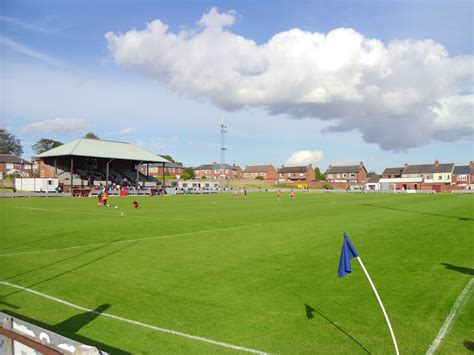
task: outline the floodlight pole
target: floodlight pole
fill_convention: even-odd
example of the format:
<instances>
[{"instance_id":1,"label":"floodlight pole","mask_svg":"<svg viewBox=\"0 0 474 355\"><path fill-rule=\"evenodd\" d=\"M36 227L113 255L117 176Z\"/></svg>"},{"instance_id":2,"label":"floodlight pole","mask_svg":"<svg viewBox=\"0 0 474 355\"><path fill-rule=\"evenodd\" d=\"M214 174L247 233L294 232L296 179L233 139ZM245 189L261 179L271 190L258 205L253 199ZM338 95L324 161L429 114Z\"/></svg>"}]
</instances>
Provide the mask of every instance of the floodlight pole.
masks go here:
<instances>
[{"instance_id":1,"label":"floodlight pole","mask_svg":"<svg viewBox=\"0 0 474 355\"><path fill-rule=\"evenodd\" d=\"M220 150L221 160L221 165L223 181L224 182L226 178L225 171L225 152L228 148L225 148L225 133L227 133L226 128L227 128L224 123L224 119L222 115L221 122L220 130L221 134L221 146ZM223 189L223 185L221 188ZM224 183L221 184L224 185Z\"/></svg>"},{"instance_id":2,"label":"floodlight pole","mask_svg":"<svg viewBox=\"0 0 474 355\"><path fill-rule=\"evenodd\" d=\"M109 172L109 164L115 159L110 159L106 164L106 184L105 188L108 189Z\"/></svg>"},{"instance_id":3,"label":"floodlight pole","mask_svg":"<svg viewBox=\"0 0 474 355\"><path fill-rule=\"evenodd\" d=\"M367 271L362 261L358 255L356 258L361 266L373 290L375 294L381 308L389 329L395 349L396 355L399 355L399 351L396 339L389 319L381 299L372 281L370 276Z\"/></svg>"}]
</instances>

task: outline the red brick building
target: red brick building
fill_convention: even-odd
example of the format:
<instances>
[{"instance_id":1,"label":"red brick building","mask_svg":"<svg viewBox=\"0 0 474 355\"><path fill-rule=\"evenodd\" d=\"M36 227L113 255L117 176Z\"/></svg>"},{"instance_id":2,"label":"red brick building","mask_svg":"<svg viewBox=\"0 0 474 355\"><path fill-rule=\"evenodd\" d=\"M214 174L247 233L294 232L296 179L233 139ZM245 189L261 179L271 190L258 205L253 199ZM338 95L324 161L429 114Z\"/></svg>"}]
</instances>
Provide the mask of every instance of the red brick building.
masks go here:
<instances>
[{"instance_id":1,"label":"red brick building","mask_svg":"<svg viewBox=\"0 0 474 355\"><path fill-rule=\"evenodd\" d=\"M178 176L182 174L182 173L186 168L180 165L173 163L166 163L163 169L163 164L149 164L148 167L148 176L160 177L164 175L169 176ZM140 169L141 172L146 174L146 166L141 166Z\"/></svg>"},{"instance_id":2,"label":"red brick building","mask_svg":"<svg viewBox=\"0 0 474 355\"><path fill-rule=\"evenodd\" d=\"M11 173L20 173L21 175L30 176L32 175L33 167L31 162L16 156L12 155L4 154L0 154L0 173L5 176Z\"/></svg>"},{"instance_id":3,"label":"red brick building","mask_svg":"<svg viewBox=\"0 0 474 355\"><path fill-rule=\"evenodd\" d=\"M314 169L311 164L307 166L298 166L286 167L282 165L278 172L278 183L297 182L310 182L315 180L315 173Z\"/></svg>"},{"instance_id":4,"label":"red brick building","mask_svg":"<svg viewBox=\"0 0 474 355\"><path fill-rule=\"evenodd\" d=\"M469 165L461 166L455 166L452 176L452 183L457 186L459 187L466 188L470 185L474 184L474 161L471 161Z\"/></svg>"},{"instance_id":5,"label":"red brick building","mask_svg":"<svg viewBox=\"0 0 474 355\"><path fill-rule=\"evenodd\" d=\"M243 172L243 178L246 179L255 179L258 177L263 177L263 180L269 180L276 181L277 179L277 171L273 165L260 165L258 166L246 166L245 170Z\"/></svg>"},{"instance_id":6,"label":"red brick building","mask_svg":"<svg viewBox=\"0 0 474 355\"><path fill-rule=\"evenodd\" d=\"M334 166L330 165L326 171L325 174L326 181L331 182L354 183L360 184L364 184L368 181L367 176L367 171L362 161L359 165L347 166Z\"/></svg>"},{"instance_id":7,"label":"red brick building","mask_svg":"<svg viewBox=\"0 0 474 355\"><path fill-rule=\"evenodd\" d=\"M241 168L235 164L231 165L225 164L224 168L225 172L223 172L222 165L217 163L211 164L205 164L201 165L194 169L194 174L195 172L196 179L210 179L214 180L223 178L225 175L225 179L239 179L243 177L243 172Z\"/></svg>"}]
</instances>

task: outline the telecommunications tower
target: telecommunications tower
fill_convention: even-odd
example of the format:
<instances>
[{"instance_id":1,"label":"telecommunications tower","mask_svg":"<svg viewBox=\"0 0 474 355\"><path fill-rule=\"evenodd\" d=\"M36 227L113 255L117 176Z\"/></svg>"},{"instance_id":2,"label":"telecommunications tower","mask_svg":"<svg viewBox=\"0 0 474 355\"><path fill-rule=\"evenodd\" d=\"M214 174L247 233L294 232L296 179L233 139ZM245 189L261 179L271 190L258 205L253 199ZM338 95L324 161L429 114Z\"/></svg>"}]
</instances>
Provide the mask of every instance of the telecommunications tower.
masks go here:
<instances>
[{"instance_id":1,"label":"telecommunications tower","mask_svg":"<svg viewBox=\"0 0 474 355\"><path fill-rule=\"evenodd\" d=\"M225 152L228 148L225 148L225 133L227 133L226 129L227 127L224 123L224 119L222 115L220 128L221 136L220 159L222 173L221 177L225 180L226 177L225 172Z\"/></svg>"}]
</instances>

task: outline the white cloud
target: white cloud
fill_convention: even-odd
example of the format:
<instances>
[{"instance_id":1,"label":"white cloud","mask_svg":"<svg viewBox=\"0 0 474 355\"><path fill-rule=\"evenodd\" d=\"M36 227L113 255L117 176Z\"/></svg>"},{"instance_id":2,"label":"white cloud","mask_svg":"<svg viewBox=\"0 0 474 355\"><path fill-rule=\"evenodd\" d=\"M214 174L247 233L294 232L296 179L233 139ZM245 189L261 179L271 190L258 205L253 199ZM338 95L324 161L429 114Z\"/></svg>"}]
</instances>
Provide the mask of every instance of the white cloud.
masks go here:
<instances>
[{"instance_id":1,"label":"white cloud","mask_svg":"<svg viewBox=\"0 0 474 355\"><path fill-rule=\"evenodd\" d=\"M122 135L128 135L132 133L133 133L134 129L130 127L126 128L125 128L119 131L112 132L113 134Z\"/></svg>"},{"instance_id":2,"label":"white cloud","mask_svg":"<svg viewBox=\"0 0 474 355\"><path fill-rule=\"evenodd\" d=\"M233 33L225 28L236 22L235 12L220 13L213 7L198 23L201 27L196 30L173 33L159 20L151 21L143 31L132 30L123 34L106 33L108 47L115 61L122 66L141 70L166 83L174 89L197 99L206 99L221 109L234 110L250 107L264 107L271 115L284 114L294 118L313 118L329 122L328 132L358 130L366 142L378 144L384 150L398 150L424 145L434 140L452 141L472 137L474 130L472 123L472 108L474 96L464 94L472 92L473 56L450 57L442 45L431 40L394 40L385 45L380 40L367 38L353 29L343 28L335 29L326 34L306 32L297 28L276 34L266 43L258 44L252 40Z\"/></svg>"},{"instance_id":3,"label":"white cloud","mask_svg":"<svg viewBox=\"0 0 474 355\"><path fill-rule=\"evenodd\" d=\"M293 153L286 161L284 165L287 166L305 166L311 164L315 164L319 162L323 157L323 151L318 151L302 150Z\"/></svg>"},{"instance_id":4,"label":"white cloud","mask_svg":"<svg viewBox=\"0 0 474 355\"><path fill-rule=\"evenodd\" d=\"M25 133L44 133L48 134L53 133L59 135L68 135L77 133L86 130L89 126L86 120L82 119L66 118L57 118L53 119L45 120L42 121L28 124L21 129Z\"/></svg>"}]
</instances>

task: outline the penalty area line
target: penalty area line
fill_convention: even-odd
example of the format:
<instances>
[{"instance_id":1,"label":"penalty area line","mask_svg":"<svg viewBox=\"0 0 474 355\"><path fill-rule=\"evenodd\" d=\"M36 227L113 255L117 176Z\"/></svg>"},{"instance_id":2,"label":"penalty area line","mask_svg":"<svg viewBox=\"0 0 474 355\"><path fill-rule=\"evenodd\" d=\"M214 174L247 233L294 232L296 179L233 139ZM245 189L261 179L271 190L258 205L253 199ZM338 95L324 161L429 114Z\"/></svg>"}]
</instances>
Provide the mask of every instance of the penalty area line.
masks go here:
<instances>
[{"instance_id":1,"label":"penalty area line","mask_svg":"<svg viewBox=\"0 0 474 355\"><path fill-rule=\"evenodd\" d=\"M425 355L432 355L436 350L443 340L447 333L455 317L463 302L467 297L470 292L472 287L474 284L474 278L471 278L470 280L463 290L451 309L437 336L432 343L427 351Z\"/></svg>"},{"instance_id":2,"label":"penalty area line","mask_svg":"<svg viewBox=\"0 0 474 355\"><path fill-rule=\"evenodd\" d=\"M10 282L0 281L0 285L2 285L14 288L34 294L47 299L82 311L98 315L98 316L105 317L131 324L160 332L174 335L189 339L211 344L218 346L255 354L266 354L266 352L239 346L215 340L203 337L193 335L169 329L159 327L133 320L107 313L102 313L69 302L25 287L9 283Z\"/></svg>"},{"instance_id":3,"label":"penalty area line","mask_svg":"<svg viewBox=\"0 0 474 355\"><path fill-rule=\"evenodd\" d=\"M161 239L165 239L185 236L204 233L209 232L217 232L226 230L237 229L248 227L257 226L262 224L248 224L244 225L222 228L213 229L198 231L175 234L171 234L151 237L147 237L131 239L108 242L91 244L82 245L63 248L49 249L14 253L0 254L0 257L4 257L24 255L37 254L45 253L50 252L72 250L76 249L89 248L108 245L113 245L121 243L126 243L138 241L143 241Z\"/></svg>"}]
</instances>

